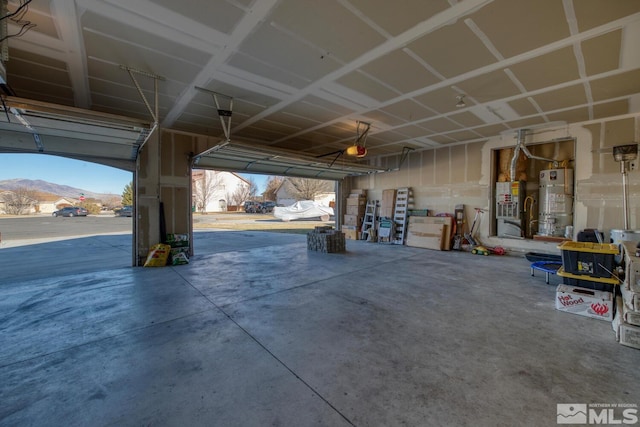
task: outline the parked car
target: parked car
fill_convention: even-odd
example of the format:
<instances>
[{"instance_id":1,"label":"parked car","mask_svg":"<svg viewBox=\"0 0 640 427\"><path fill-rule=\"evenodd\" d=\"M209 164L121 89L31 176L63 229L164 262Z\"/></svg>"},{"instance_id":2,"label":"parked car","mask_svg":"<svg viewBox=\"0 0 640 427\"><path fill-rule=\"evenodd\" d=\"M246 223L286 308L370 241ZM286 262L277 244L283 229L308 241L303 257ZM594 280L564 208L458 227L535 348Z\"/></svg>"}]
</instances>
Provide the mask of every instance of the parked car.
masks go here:
<instances>
[{"instance_id":1,"label":"parked car","mask_svg":"<svg viewBox=\"0 0 640 427\"><path fill-rule=\"evenodd\" d=\"M244 207L245 213L256 213L260 211L260 205L258 202L252 201L247 201L244 203Z\"/></svg>"},{"instance_id":2,"label":"parked car","mask_svg":"<svg viewBox=\"0 0 640 427\"><path fill-rule=\"evenodd\" d=\"M261 203L260 204L260 212L264 214L273 212L274 208L276 207L276 203L272 201L266 201Z\"/></svg>"},{"instance_id":3,"label":"parked car","mask_svg":"<svg viewBox=\"0 0 640 427\"><path fill-rule=\"evenodd\" d=\"M118 209L114 211L116 216L125 217L132 217L133 213L133 206L127 205L128 206L124 206L120 209Z\"/></svg>"},{"instance_id":4,"label":"parked car","mask_svg":"<svg viewBox=\"0 0 640 427\"><path fill-rule=\"evenodd\" d=\"M65 217L84 216L88 216L88 210L82 207L65 207L52 213L52 216L55 217L61 216Z\"/></svg>"}]
</instances>

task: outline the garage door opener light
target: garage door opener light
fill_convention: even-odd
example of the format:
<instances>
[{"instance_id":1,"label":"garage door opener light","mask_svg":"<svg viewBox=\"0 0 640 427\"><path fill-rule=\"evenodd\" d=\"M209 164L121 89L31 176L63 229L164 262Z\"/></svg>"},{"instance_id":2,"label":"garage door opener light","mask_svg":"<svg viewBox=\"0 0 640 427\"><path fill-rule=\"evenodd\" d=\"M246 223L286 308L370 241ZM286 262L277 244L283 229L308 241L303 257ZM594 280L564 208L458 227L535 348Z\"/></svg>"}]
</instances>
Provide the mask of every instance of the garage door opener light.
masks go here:
<instances>
[{"instance_id":1,"label":"garage door opener light","mask_svg":"<svg viewBox=\"0 0 640 427\"><path fill-rule=\"evenodd\" d=\"M368 133L370 129L370 123L358 121L357 123L356 132L357 135L353 145L346 149L346 154L352 156L359 158L365 157L367 155L366 140Z\"/></svg>"}]
</instances>

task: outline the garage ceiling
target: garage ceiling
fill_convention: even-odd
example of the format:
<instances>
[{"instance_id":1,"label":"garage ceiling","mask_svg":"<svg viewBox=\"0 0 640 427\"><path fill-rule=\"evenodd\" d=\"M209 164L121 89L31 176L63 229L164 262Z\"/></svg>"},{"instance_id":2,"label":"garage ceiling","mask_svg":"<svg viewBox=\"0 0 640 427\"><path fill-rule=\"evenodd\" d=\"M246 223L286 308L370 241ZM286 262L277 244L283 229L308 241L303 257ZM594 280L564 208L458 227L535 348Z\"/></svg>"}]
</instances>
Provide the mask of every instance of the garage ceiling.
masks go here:
<instances>
[{"instance_id":1,"label":"garage ceiling","mask_svg":"<svg viewBox=\"0 0 640 427\"><path fill-rule=\"evenodd\" d=\"M367 143L370 155L402 154L403 148L423 149L482 140L506 131L560 122L573 123L638 112L640 108L640 55L636 44L640 37L640 0L397 0L187 0L32 0L24 19L36 25L27 32L8 39L7 83L17 96L147 120L149 113L123 65L166 78L158 83L161 126L225 139L211 96L195 88L200 87L234 97L231 139L275 149L288 149L312 158L344 148L354 141L357 121L372 123ZM147 97L153 98L153 79L139 78ZM19 34L21 25L9 20L9 34ZM18 9L19 1L9 1L9 11Z\"/></svg>"}]
</instances>

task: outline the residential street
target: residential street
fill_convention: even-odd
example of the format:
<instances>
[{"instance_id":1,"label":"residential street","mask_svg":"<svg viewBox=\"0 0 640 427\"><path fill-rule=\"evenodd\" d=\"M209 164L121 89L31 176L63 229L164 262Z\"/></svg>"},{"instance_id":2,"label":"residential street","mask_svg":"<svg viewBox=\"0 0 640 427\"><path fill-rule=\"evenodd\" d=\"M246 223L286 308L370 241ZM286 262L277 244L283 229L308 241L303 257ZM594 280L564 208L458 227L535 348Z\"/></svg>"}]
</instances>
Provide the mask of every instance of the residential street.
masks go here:
<instances>
[{"instance_id":1,"label":"residential street","mask_svg":"<svg viewBox=\"0 0 640 427\"><path fill-rule=\"evenodd\" d=\"M62 237L83 236L89 235L123 233L130 233L132 229L132 219L128 217L117 217L112 214L104 214L100 215L90 215L86 217L53 217L49 215L27 216L16 216L0 217L0 248L9 242L17 240L37 240L58 239Z\"/></svg>"}]
</instances>

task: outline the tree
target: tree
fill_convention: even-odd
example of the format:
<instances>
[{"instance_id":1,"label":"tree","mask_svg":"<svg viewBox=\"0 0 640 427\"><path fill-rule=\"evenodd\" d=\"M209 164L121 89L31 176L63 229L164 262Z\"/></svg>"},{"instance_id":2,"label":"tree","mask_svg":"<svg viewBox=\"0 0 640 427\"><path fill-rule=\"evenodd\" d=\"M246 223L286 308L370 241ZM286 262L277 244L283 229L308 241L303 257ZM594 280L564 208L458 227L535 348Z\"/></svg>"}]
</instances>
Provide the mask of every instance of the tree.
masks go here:
<instances>
[{"instance_id":1,"label":"tree","mask_svg":"<svg viewBox=\"0 0 640 427\"><path fill-rule=\"evenodd\" d=\"M257 195L258 189L257 184L254 179L251 176L248 180L248 186L249 198L251 199L255 199Z\"/></svg>"},{"instance_id":2,"label":"tree","mask_svg":"<svg viewBox=\"0 0 640 427\"><path fill-rule=\"evenodd\" d=\"M122 196L122 204L123 206L132 205L134 204L133 189L133 182L130 182L130 183L126 185L123 191Z\"/></svg>"},{"instance_id":3,"label":"tree","mask_svg":"<svg viewBox=\"0 0 640 427\"><path fill-rule=\"evenodd\" d=\"M244 202L252 199L255 195L256 190L255 182L253 182L254 191L254 195L252 197L251 190L251 179L248 185L239 185L233 193L227 193L227 198L234 206L240 207Z\"/></svg>"},{"instance_id":4,"label":"tree","mask_svg":"<svg viewBox=\"0 0 640 427\"><path fill-rule=\"evenodd\" d=\"M334 185L333 181L320 180L304 178L288 178L289 186L288 190L292 197L293 197L297 200L314 200L319 193L324 193L333 191Z\"/></svg>"},{"instance_id":5,"label":"tree","mask_svg":"<svg viewBox=\"0 0 640 427\"><path fill-rule=\"evenodd\" d=\"M250 194L248 186L238 186L234 192L230 194L227 194L227 199L231 201L233 205L240 207L244 202L250 199Z\"/></svg>"},{"instance_id":6,"label":"tree","mask_svg":"<svg viewBox=\"0 0 640 427\"><path fill-rule=\"evenodd\" d=\"M100 201L94 198L86 198L85 200L81 202L77 205L86 209L87 209L88 213L91 214L96 215L94 214L99 214L101 210Z\"/></svg>"},{"instance_id":7,"label":"tree","mask_svg":"<svg viewBox=\"0 0 640 427\"><path fill-rule=\"evenodd\" d=\"M270 176L268 180L267 180L265 192L263 194L265 200L275 201L277 198L276 192L281 185L284 179L283 177L275 176Z\"/></svg>"},{"instance_id":8,"label":"tree","mask_svg":"<svg viewBox=\"0 0 640 427\"><path fill-rule=\"evenodd\" d=\"M120 205L121 205L121 197L116 195L111 195L102 200L102 204L105 208L110 209L112 209Z\"/></svg>"},{"instance_id":9,"label":"tree","mask_svg":"<svg viewBox=\"0 0 640 427\"><path fill-rule=\"evenodd\" d=\"M37 191L24 187L18 187L10 191L8 191L1 196L5 206L5 211L7 214L18 215L26 214L37 202Z\"/></svg>"},{"instance_id":10,"label":"tree","mask_svg":"<svg viewBox=\"0 0 640 427\"><path fill-rule=\"evenodd\" d=\"M200 212L205 212L208 205L217 188L223 183L223 180L219 173L215 171L202 171L202 173L194 174L194 187L193 189L196 207Z\"/></svg>"}]
</instances>

